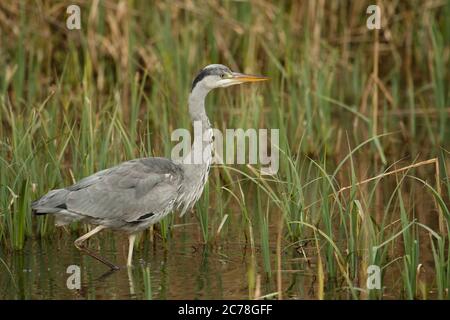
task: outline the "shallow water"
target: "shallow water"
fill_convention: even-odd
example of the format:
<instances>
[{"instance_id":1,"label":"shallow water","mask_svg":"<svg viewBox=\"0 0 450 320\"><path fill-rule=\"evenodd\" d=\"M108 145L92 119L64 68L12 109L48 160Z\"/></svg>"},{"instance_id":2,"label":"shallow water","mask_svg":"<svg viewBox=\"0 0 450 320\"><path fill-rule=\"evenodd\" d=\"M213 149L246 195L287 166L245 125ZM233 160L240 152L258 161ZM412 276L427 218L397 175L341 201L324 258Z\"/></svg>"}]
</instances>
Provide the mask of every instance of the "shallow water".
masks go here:
<instances>
[{"instance_id":1,"label":"shallow water","mask_svg":"<svg viewBox=\"0 0 450 320\"><path fill-rule=\"evenodd\" d=\"M262 261L258 246L254 249L255 254L252 259L252 251L247 243L239 238L220 240L215 244L206 246L193 238L197 226L191 224L174 229L172 238L165 244L160 238L152 242L145 238L135 251L133 268L129 270L125 267L127 248L127 240L125 236L116 233L108 232L99 238L90 240L89 247L122 267L119 271L110 272L107 267L90 257L82 254L72 245L76 237L62 231L60 236L48 239L29 239L23 251L1 252L3 262L0 283L0 299L245 299L277 292L276 274L257 276L263 267L254 268L256 264ZM315 281L312 270L303 270L300 254L294 253L294 257L283 253L283 262L292 261L297 265L295 271L290 263L283 271L283 287L288 289L288 298L314 298L314 285ZM70 275L66 269L71 265L81 266L81 289L72 290L67 287L67 281ZM147 265L149 270L150 286L145 283ZM275 246L272 247L272 256L276 257Z\"/></svg>"},{"instance_id":2,"label":"shallow water","mask_svg":"<svg viewBox=\"0 0 450 320\"><path fill-rule=\"evenodd\" d=\"M278 227L281 216L278 212L271 213L269 232L271 274L265 273L258 230L253 230L254 240L253 249L248 237L248 226L242 225L241 214L237 209L230 217L220 236L207 245L203 245L200 224L194 215L187 216L183 223L174 225L169 240L163 241L158 230L143 233L138 245L134 251L133 269L125 268L128 245L126 235L109 231L102 232L89 240L89 248L121 267L120 271L110 272L107 266L80 252L72 243L80 235L70 233L61 228L55 236L42 239L28 239L23 250L11 252L0 245L0 299L250 299L258 297L278 298L277 292L282 292L282 299L318 299L318 269L315 243L306 238L302 240L301 246L297 243L292 244L286 237L282 236L281 270L278 274L277 238L279 231ZM389 261L394 261L386 271L383 280L383 299L404 298L401 272L403 251L401 239ZM422 266L421 276L429 286L436 286L432 253L428 233L419 233L421 252L419 261ZM434 205L417 194L416 219L437 230L437 213L431 209ZM347 284L343 279L325 279L324 297L330 299L351 299ZM67 282L71 274L67 273L67 268L72 265L80 266L81 286L79 290L68 288ZM355 279L355 287L365 285ZM430 289L427 296L432 299L434 292ZM281 277L281 289L278 281Z\"/></svg>"}]
</instances>

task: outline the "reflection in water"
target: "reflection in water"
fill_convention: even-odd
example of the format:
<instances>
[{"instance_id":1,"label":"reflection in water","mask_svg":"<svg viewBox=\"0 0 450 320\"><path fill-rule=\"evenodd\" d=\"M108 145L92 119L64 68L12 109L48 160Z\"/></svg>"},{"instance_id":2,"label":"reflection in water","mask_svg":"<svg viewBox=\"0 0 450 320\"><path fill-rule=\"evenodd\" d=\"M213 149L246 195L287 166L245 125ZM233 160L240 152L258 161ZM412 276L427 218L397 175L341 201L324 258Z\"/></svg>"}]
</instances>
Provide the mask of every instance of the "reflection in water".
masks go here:
<instances>
[{"instance_id":1,"label":"reflection in water","mask_svg":"<svg viewBox=\"0 0 450 320\"><path fill-rule=\"evenodd\" d=\"M263 258L258 245L252 251L242 232L229 229L231 236L216 242L212 245L202 245L198 227L193 224L175 228L171 239L166 242L158 239L151 241L146 233L135 252L134 267L126 268L127 239L123 235L107 232L96 239L90 239L89 247L123 268L117 271L110 271L107 267L93 259L80 253L72 244L77 235L70 236L66 234L47 239L28 240L23 251L6 251L0 246L0 299L245 299L254 298L255 294L272 298L277 298L276 239L270 239L271 274L264 274ZM316 250L313 243L304 242L297 246L286 244L282 254L282 281L283 299L317 299L319 292L318 287ZM385 298L401 297L402 276L393 262L385 273L383 284L389 289L382 293ZM352 298L343 279L332 280L327 278L324 289L324 297L328 299L347 299ZM81 266L81 288L77 290L69 290L66 284L69 275L66 268L71 265ZM431 250L424 250L420 258L430 282L434 276ZM429 248L429 242L424 237L421 246ZM400 249L396 257L401 257L405 253ZM271 237L275 237L277 232L270 232ZM399 258L391 257L395 261L402 262ZM255 239L255 244L259 244L259 239Z\"/></svg>"},{"instance_id":2,"label":"reflection in water","mask_svg":"<svg viewBox=\"0 0 450 320\"><path fill-rule=\"evenodd\" d=\"M166 243L159 240L153 242L145 238L137 249L133 268L125 268L127 240L119 234L107 233L97 239L90 240L89 247L99 252L104 256L122 267L119 271L111 271L93 259L80 253L72 244L76 236L71 237L66 234L49 239L28 240L23 251L0 252L0 257L4 262L4 266L0 261L0 299L228 299L247 299L252 295L250 278L254 279L254 274L264 269L254 264L262 260L259 256L252 260L250 250L246 248L245 242L238 239L212 246L192 240L195 228L176 228L172 238ZM81 272L81 287L78 291L68 289L66 283L70 274L66 272L69 265L79 265ZM294 296L299 293L298 285L301 274L297 271L292 278L284 277L287 286ZM262 295L273 292L276 285L272 277L262 275Z\"/></svg>"}]
</instances>

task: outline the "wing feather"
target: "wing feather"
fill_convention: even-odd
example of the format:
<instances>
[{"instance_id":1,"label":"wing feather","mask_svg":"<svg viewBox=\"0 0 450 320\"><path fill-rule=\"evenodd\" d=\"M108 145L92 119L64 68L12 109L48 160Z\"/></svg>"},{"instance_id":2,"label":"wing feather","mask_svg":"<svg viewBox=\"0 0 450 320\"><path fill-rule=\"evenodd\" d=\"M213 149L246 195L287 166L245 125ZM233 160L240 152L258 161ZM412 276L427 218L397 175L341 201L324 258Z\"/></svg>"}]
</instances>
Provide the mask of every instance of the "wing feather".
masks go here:
<instances>
[{"instance_id":1,"label":"wing feather","mask_svg":"<svg viewBox=\"0 0 450 320\"><path fill-rule=\"evenodd\" d=\"M166 158L145 158L125 162L120 165L97 173L68 188L71 192L67 195L66 206L69 211L93 218L107 220L120 220L128 222L138 221L140 217L149 213L156 214L164 212L172 206L178 195L179 187L183 178L182 169Z\"/></svg>"}]
</instances>

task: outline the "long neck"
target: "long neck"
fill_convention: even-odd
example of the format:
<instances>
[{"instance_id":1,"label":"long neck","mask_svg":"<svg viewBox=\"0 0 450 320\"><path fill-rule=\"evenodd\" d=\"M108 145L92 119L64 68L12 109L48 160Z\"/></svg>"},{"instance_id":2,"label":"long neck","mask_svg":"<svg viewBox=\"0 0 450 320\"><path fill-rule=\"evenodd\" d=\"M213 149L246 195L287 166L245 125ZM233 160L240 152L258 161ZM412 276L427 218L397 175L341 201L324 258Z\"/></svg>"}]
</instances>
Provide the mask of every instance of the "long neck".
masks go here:
<instances>
[{"instance_id":1,"label":"long neck","mask_svg":"<svg viewBox=\"0 0 450 320\"><path fill-rule=\"evenodd\" d=\"M213 139L211 125L205 111L205 98L209 91L202 87L196 86L189 96L189 111L194 130L194 138L190 153L185 157L183 161L185 173L197 183L201 182L206 183L206 181L203 181L208 172L212 159Z\"/></svg>"},{"instance_id":2,"label":"long neck","mask_svg":"<svg viewBox=\"0 0 450 320\"><path fill-rule=\"evenodd\" d=\"M190 208L191 208L201 195L208 178L210 165L212 161L213 141L213 131L205 111L205 99L208 91L201 87L196 86L189 96L189 111L194 129L194 140L190 152L185 157L180 165L184 170L185 180L182 200L183 214Z\"/></svg>"}]
</instances>

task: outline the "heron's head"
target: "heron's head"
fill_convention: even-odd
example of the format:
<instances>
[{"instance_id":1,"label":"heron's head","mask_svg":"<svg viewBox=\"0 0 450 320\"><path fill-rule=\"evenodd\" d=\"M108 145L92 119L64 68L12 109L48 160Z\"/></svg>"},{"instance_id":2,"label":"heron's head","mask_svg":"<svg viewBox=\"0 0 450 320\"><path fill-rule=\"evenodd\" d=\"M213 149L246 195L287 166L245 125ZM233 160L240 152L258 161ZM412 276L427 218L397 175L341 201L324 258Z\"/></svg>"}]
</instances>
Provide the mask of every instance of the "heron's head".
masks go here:
<instances>
[{"instance_id":1,"label":"heron's head","mask_svg":"<svg viewBox=\"0 0 450 320\"><path fill-rule=\"evenodd\" d=\"M235 72L233 72L227 67L223 65L219 64L212 64L203 68L196 77L193 82L191 91L198 86L201 86L207 90L211 90L215 88L224 87L240 84L247 82L265 81L270 78L263 76L252 75Z\"/></svg>"}]
</instances>

